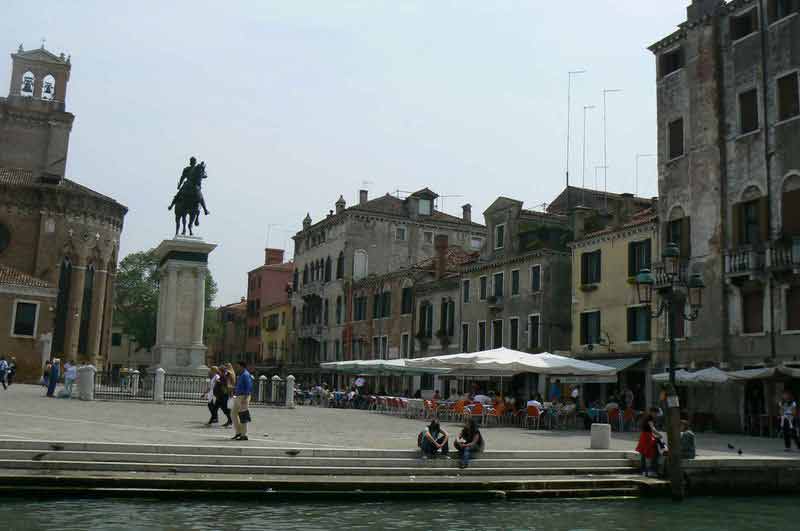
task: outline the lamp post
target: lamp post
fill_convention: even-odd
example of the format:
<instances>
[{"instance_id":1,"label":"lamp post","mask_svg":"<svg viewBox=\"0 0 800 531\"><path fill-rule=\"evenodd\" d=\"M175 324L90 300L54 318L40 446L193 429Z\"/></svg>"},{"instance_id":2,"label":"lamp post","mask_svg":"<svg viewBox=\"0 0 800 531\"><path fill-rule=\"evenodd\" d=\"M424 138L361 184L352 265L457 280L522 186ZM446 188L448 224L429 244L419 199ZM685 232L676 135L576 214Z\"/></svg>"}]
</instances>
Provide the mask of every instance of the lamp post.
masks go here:
<instances>
[{"instance_id":1,"label":"lamp post","mask_svg":"<svg viewBox=\"0 0 800 531\"><path fill-rule=\"evenodd\" d=\"M675 368L676 364L676 320L680 318L690 322L696 320L702 305L702 295L705 285L700 274L687 275L687 271L680 261L680 251L676 243L668 243L662 254L661 269L654 276L649 269L642 269L636 277L637 294L640 304L652 305L654 289L660 298L657 312L650 314L651 319L656 319L666 312L667 320L667 331L669 343L669 379L670 383L667 394L669 459L669 473L673 499L680 500L684 498L683 478L681 469L680 446L680 405L676 388ZM687 314L685 310L687 300L691 311Z\"/></svg>"}]
</instances>

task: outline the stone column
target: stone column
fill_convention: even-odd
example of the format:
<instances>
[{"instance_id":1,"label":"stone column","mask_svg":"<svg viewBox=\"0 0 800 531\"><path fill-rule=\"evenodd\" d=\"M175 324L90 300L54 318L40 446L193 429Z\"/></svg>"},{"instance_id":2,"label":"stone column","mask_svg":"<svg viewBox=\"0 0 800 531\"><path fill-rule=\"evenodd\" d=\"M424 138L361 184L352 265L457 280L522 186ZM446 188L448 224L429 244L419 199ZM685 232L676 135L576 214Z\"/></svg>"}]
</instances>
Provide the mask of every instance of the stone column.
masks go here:
<instances>
[{"instance_id":1,"label":"stone column","mask_svg":"<svg viewBox=\"0 0 800 531\"><path fill-rule=\"evenodd\" d=\"M154 383L154 401L156 402L163 403L165 400L165 369L158 367L155 372Z\"/></svg>"},{"instance_id":2,"label":"stone column","mask_svg":"<svg viewBox=\"0 0 800 531\"><path fill-rule=\"evenodd\" d=\"M295 378L293 375L288 375L286 382L286 392L285 403L286 407L290 408L294 408L294 400Z\"/></svg>"},{"instance_id":3,"label":"stone column","mask_svg":"<svg viewBox=\"0 0 800 531\"><path fill-rule=\"evenodd\" d=\"M266 394L267 390L267 378L265 375L261 375L259 378L258 401L263 403L268 401Z\"/></svg>"},{"instance_id":4,"label":"stone column","mask_svg":"<svg viewBox=\"0 0 800 531\"><path fill-rule=\"evenodd\" d=\"M67 335L65 343L65 351L53 353L54 356L60 356L67 359L72 359L76 357L78 348L80 329L80 322L82 311L83 293L85 285L86 264L85 260L80 258L77 265L73 265L70 292L70 297L67 318L66 329Z\"/></svg>"},{"instance_id":5,"label":"stone column","mask_svg":"<svg viewBox=\"0 0 800 531\"><path fill-rule=\"evenodd\" d=\"M100 352L105 355L106 367L108 364L108 356L110 352L110 346L112 324L115 292L115 273L110 268L106 274L106 287L104 313L100 334ZM110 267L115 264L109 264Z\"/></svg>"},{"instance_id":6,"label":"stone column","mask_svg":"<svg viewBox=\"0 0 800 531\"><path fill-rule=\"evenodd\" d=\"M96 358L100 356L100 343L106 299L106 291L107 269L99 269L95 271L92 301L92 311L89 332L87 355Z\"/></svg>"},{"instance_id":7,"label":"stone column","mask_svg":"<svg viewBox=\"0 0 800 531\"><path fill-rule=\"evenodd\" d=\"M177 307L177 285L178 281L177 268L171 265L167 267L167 274L168 278L167 283L165 311L165 344L173 344L175 340L176 316L175 312Z\"/></svg>"},{"instance_id":8,"label":"stone column","mask_svg":"<svg viewBox=\"0 0 800 531\"><path fill-rule=\"evenodd\" d=\"M93 365L83 365L78 368L78 376L77 381L79 398L82 400L89 401L94 400L95 379L96 369Z\"/></svg>"},{"instance_id":9,"label":"stone column","mask_svg":"<svg viewBox=\"0 0 800 531\"><path fill-rule=\"evenodd\" d=\"M157 307L157 325L156 338L160 340L163 336L165 327L164 322L166 314L163 310L166 299L166 290L163 288L164 284L164 280L166 276L162 270L158 270L156 274L159 281L159 287Z\"/></svg>"},{"instance_id":10,"label":"stone column","mask_svg":"<svg viewBox=\"0 0 800 531\"><path fill-rule=\"evenodd\" d=\"M282 380L279 375L274 375L271 379L271 386L270 401L277 404L278 398L279 386Z\"/></svg>"},{"instance_id":11,"label":"stone column","mask_svg":"<svg viewBox=\"0 0 800 531\"><path fill-rule=\"evenodd\" d=\"M194 310L195 310L194 324L195 328L193 332L193 341L195 345L203 346L203 341L205 302L205 287L206 267L198 267L195 271L195 287L194 291L196 297Z\"/></svg>"},{"instance_id":12,"label":"stone column","mask_svg":"<svg viewBox=\"0 0 800 531\"><path fill-rule=\"evenodd\" d=\"M133 396L137 396L139 388L140 374L138 370L133 370L131 374L130 382L131 394Z\"/></svg>"}]
</instances>

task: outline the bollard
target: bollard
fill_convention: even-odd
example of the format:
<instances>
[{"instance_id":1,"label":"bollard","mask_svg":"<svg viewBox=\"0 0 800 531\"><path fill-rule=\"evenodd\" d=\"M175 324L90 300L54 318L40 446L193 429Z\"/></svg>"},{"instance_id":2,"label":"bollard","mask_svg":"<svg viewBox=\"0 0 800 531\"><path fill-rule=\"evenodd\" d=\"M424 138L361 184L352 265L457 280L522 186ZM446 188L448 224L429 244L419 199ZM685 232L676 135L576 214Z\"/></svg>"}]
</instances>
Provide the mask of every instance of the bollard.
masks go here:
<instances>
[{"instance_id":1,"label":"bollard","mask_svg":"<svg viewBox=\"0 0 800 531\"><path fill-rule=\"evenodd\" d=\"M165 400L165 370L160 367L155 370L154 385L154 401L156 402L163 403Z\"/></svg>"},{"instance_id":2,"label":"bollard","mask_svg":"<svg viewBox=\"0 0 800 531\"><path fill-rule=\"evenodd\" d=\"M279 386L282 380L279 375L274 375L271 379L271 400L270 400L273 404L278 402Z\"/></svg>"},{"instance_id":3,"label":"bollard","mask_svg":"<svg viewBox=\"0 0 800 531\"><path fill-rule=\"evenodd\" d=\"M77 381L79 398L86 401L90 401L94 400L96 368L92 365L85 365L78 368L78 376Z\"/></svg>"},{"instance_id":4,"label":"bollard","mask_svg":"<svg viewBox=\"0 0 800 531\"><path fill-rule=\"evenodd\" d=\"M290 408L294 408L294 400L295 378L293 375L288 375L286 382L286 390L285 405Z\"/></svg>"},{"instance_id":5,"label":"bollard","mask_svg":"<svg viewBox=\"0 0 800 531\"><path fill-rule=\"evenodd\" d=\"M264 374L259 377L258 402L267 402L265 394L267 390L267 378Z\"/></svg>"},{"instance_id":6,"label":"bollard","mask_svg":"<svg viewBox=\"0 0 800 531\"><path fill-rule=\"evenodd\" d=\"M140 373L137 369L131 372L130 385L131 396L135 397L138 394L139 388Z\"/></svg>"},{"instance_id":7,"label":"bollard","mask_svg":"<svg viewBox=\"0 0 800 531\"><path fill-rule=\"evenodd\" d=\"M611 434L611 424L605 424L593 423L591 426L591 438L590 449L599 449L606 450L610 448Z\"/></svg>"}]
</instances>

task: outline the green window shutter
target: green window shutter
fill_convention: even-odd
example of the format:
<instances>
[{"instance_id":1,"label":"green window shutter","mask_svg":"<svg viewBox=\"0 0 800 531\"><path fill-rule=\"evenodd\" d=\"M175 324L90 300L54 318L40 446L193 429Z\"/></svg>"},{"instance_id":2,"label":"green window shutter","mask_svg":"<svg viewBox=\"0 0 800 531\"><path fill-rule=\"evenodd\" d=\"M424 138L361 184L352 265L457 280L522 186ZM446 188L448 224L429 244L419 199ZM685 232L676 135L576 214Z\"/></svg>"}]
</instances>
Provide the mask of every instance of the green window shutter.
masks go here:
<instances>
[{"instance_id":1,"label":"green window shutter","mask_svg":"<svg viewBox=\"0 0 800 531\"><path fill-rule=\"evenodd\" d=\"M628 276L631 277L635 276L637 274L636 269L636 255L638 246L637 242L628 242Z\"/></svg>"}]
</instances>

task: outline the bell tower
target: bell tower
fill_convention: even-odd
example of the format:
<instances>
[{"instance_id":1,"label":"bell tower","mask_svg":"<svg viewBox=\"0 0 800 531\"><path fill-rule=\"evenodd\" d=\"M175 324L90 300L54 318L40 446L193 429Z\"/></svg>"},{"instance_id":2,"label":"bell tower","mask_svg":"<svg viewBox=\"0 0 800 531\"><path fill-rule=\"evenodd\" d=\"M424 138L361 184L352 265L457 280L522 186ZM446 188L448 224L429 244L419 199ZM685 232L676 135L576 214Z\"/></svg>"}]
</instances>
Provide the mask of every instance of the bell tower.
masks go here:
<instances>
[{"instance_id":1,"label":"bell tower","mask_svg":"<svg viewBox=\"0 0 800 531\"><path fill-rule=\"evenodd\" d=\"M71 67L71 60L63 54L56 55L45 49L43 44L40 48L25 51L21 44L16 53L11 53L12 69L8 98L0 98L0 166L31 171L36 180L57 185L64 176L66 165L69 138L74 116L64 110Z\"/></svg>"}]
</instances>

